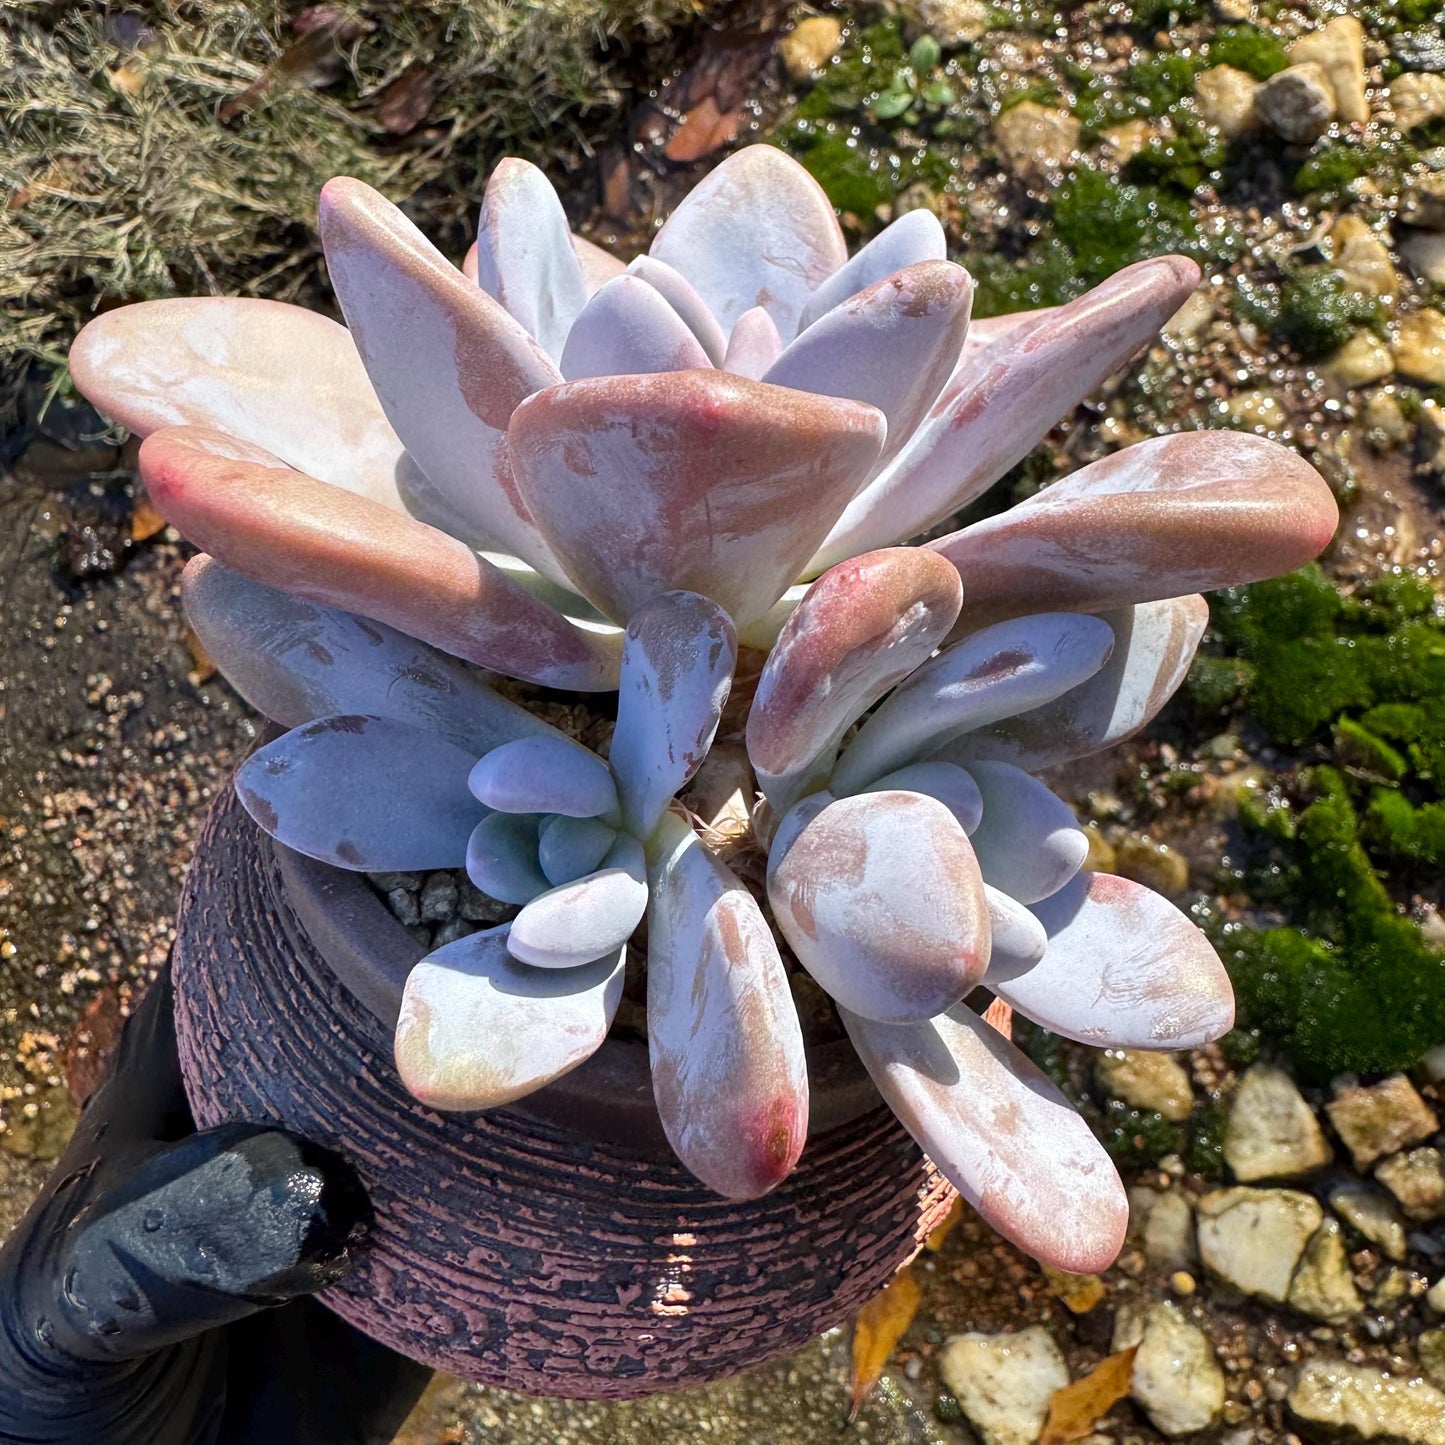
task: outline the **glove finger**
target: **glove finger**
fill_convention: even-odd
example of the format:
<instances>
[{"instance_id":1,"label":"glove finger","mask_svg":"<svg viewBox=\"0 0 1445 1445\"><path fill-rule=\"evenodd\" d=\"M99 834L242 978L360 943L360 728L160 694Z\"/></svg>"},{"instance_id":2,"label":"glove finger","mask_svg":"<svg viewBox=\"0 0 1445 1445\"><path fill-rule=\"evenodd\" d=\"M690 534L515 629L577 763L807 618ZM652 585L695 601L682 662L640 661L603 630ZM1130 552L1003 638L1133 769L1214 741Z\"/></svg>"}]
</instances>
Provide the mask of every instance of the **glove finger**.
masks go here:
<instances>
[{"instance_id":1,"label":"glove finger","mask_svg":"<svg viewBox=\"0 0 1445 1445\"><path fill-rule=\"evenodd\" d=\"M73 1227L60 1252L61 1290L57 1323L68 1337L57 1342L69 1353L91 1359L127 1358L155 1350L275 1304L318 1290L339 1279L370 1219L369 1202L352 1169L338 1156L280 1130L236 1123L194 1135L166 1147L98 1197Z\"/></svg>"}]
</instances>

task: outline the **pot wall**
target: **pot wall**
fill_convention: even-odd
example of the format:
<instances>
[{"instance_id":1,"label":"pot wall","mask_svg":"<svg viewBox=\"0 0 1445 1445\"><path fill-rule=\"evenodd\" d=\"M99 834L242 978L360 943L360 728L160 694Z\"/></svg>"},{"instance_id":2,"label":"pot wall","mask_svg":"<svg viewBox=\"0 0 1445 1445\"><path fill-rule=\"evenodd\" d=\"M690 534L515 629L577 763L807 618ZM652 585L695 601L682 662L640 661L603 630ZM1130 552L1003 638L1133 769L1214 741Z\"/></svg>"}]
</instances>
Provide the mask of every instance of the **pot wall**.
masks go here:
<instances>
[{"instance_id":1,"label":"pot wall","mask_svg":"<svg viewBox=\"0 0 1445 1445\"><path fill-rule=\"evenodd\" d=\"M227 790L206 821L183 895L173 961L178 1039L193 1109L202 1128L233 1119L276 1122L348 1154L370 1191L377 1219L351 1273L322 1300L366 1333L426 1364L492 1385L552 1396L619 1399L716 1379L789 1351L850 1316L888 1281L948 1210L952 1192L885 1108L858 1109L858 1082L831 1060L814 1072L822 1116L848 1119L811 1137L795 1174L762 1200L739 1204L719 1199L691 1177L647 1128L616 1127L638 1098L592 1110L594 1128L569 1118L568 1094L476 1115L440 1115L407 1095L392 1066L390 1031L340 983L297 916L276 853ZM634 1075L636 1063L610 1046L593 1073L599 1088Z\"/></svg>"}]
</instances>

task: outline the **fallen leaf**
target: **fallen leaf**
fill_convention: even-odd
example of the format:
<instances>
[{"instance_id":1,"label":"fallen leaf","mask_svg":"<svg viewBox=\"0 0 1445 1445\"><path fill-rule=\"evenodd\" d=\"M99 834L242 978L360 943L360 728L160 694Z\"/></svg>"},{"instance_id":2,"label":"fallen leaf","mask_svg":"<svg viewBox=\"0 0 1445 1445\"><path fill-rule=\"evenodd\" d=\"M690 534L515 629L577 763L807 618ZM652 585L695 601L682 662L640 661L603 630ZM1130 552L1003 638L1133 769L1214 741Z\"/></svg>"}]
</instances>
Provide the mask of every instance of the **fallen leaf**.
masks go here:
<instances>
[{"instance_id":1,"label":"fallen leaf","mask_svg":"<svg viewBox=\"0 0 1445 1445\"><path fill-rule=\"evenodd\" d=\"M185 639L193 661L193 668L187 677L192 686L201 686L215 676L218 668L198 636L188 626L185 630Z\"/></svg>"},{"instance_id":2,"label":"fallen leaf","mask_svg":"<svg viewBox=\"0 0 1445 1445\"><path fill-rule=\"evenodd\" d=\"M1084 1376L1055 1392L1050 1403L1049 1414L1037 1445L1067 1445L1088 1436L1111 1408L1129 1393L1136 1347L1108 1356Z\"/></svg>"},{"instance_id":3,"label":"fallen leaf","mask_svg":"<svg viewBox=\"0 0 1445 1445\"><path fill-rule=\"evenodd\" d=\"M1050 1289L1073 1314L1086 1314L1096 1307L1105 1297L1105 1285L1096 1274L1074 1274L1042 1264L1042 1269Z\"/></svg>"},{"instance_id":4,"label":"fallen leaf","mask_svg":"<svg viewBox=\"0 0 1445 1445\"><path fill-rule=\"evenodd\" d=\"M425 63L415 62L383 90L378 104L377 117L381 125L389 134L401 136L409 134L425 120L439 92L440 82Z\"/></svg>"},{"instance_id":5,"label":"fallen leaf","mask_svg":"<svg viewBox=\"0 0 1445 1445\"><path fill-rule=\"evenodd\" d=\"M345 47L372 28L372 24L336 5L320 5L302 13L293 29L300 37L282 52L251 85L221 103L216 114L223 125L244 117L273 90L284 85L295 85L309 89L323 89L335 83L346 73L348 63Z\"/></svg>"},{"instance_id":6,"label":"fallen leaf","mask_svg":"<svg viewBox=\"0 0 1445 1445\"><path fill-rule=\"evenodd\" d=\"M886 1288L863 1307L856 1318L853 1331L849 1421L854 1419L868 1394L879 1379L893 1350L916 1314L921 1298L920 1287L910 1268L906 1267L895 1275Z\"/></svg>"},{"instance_id":7,"label":"fallen leaf","mask_svg":"<svg viewBox=\"0 0 1445 1445\"><path fill-rule=\"evenodd\" d=\"M925 1243L925 1248L931 1252L938 1252L942 1247L947 1236L963 1217L963 1200L959 1197L955 1197L946 1216L930 1233Z\"/></svg>"},{"instance_id":8,"label":"fallen leaf","mask_svg":"<svg viewBox=\"0 0 1445 1445\"><path fill-rule=\"evenodd\" d=\"M1012 1040L1012 1025L1013 1009L1001 998L994 998L985 1010L982 1016L987 1023L1006 1040Z\"/></svg>"},{"instance_id":9,"label":"fallen leaf","mask_svg":"<svg viewBox=\"0 0 1445 1445\"><path fill-rule=\"evenodd\" d=\"M131 519L131 541L137 543L148 540L165 528L166 521L156 508L143 496L136 500Z\"/></svg>"}]
</instances>

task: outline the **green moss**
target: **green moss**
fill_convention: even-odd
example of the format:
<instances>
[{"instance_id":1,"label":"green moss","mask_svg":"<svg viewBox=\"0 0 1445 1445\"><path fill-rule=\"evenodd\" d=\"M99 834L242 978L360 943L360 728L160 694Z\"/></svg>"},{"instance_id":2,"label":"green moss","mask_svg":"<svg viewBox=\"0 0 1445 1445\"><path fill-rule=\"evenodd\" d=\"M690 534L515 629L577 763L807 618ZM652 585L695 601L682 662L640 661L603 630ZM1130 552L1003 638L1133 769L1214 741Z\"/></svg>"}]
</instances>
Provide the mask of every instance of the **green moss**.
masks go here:
<instances>
[{"instance_id":1,"label":"green moss","mask_svg":"<svg viewBox=\"0 0 1445 1445\"><path fill-rule=\"evenodd\" d=\"M1328 265L1302 267L1275 284L1241 278L1232 300L1236 316L1262 327L1309 361L1334 353L1362 326L1383 327L1388 313L1379 298L1348 290L1341 275Z\"/></svg>"},{"instance_id":2,"label":"green moss","mask_svg":"<svg viewBox=\"0 0 1445 1445\"><path fill-rule=\"evenodd\" d=\"M966 252L960 259L976 280L972 314L982 318L1024 309L1055 305L1072 299L1087 289L1088 283L1070 250L1055 237L1046 237L1017 260L995 250Z\"/></svg>"},{"instance_id":3,"label":"green moss","mask_svg":"<svg viewBox=\"0 0 1445 1445\"><path fill-rule=\"evenodd\" d=\"M1203 64L1199 57L1164 51L1153 51L1146 54L1121 77L1102 75L1090 68L1076 63L1065 68L1076 88L1074 112L1085 125L1095 130L1143 116L1162 116L1171 112L1192 90L1194 79Z\"/></svg>"},{"instance_id":4,"label":"green moss","mask_svg":"<svg viewBox=\"0 0 1445 1445\"><path fill-rule=\"evenodd\" d=\"M1101 1141L1115 1163L1122 1168L1135 1169L1154 1165L1166 1155L1180 1152L1184 1144L1184 1134L1180 1126L1164 1119L1161 1114L1136 1109L1117 1099L1108 1099L1103 1106L1103 1125L1099 1132Z\"/></svg>"},{"instance_id":5,"label":"green moss","mask_svg":"<svg viewBox=\"0 0 1445 1445\"><path fill-rule=\"evenodd\" d=\"M1392 780L1400 780L1409 768L1405 757L1382 738L1353 718L1343 717L1334 725L1334 750L1336 758L1345 765Z\"/></svg>"},{"instance_id":6,"label":"green moss","mask_svg":"<svg viewBox=\"0 0 1445 1445\"><path fill-rule=\"evenodd\" d=\"M1182 1152L1186 1166L1192 1171L1208 1178L1221 1178L1224 1172L1224 1159L1223 1146L1229 1112L1221 1100L1211 1098L1197 1105L1187 1125L1187 1138ZM1235 1032L1247 1039L1252 1036L1241 1030Z\"/></svg>"},{"instance_id":7,"label":"green moss","mask_svg":"<svg viewBox=\"0 0 1445 1445\"><path fill-rule=\"evenodd\" d=\"M1359 144L1344 140L1325 142L1304 160L1291 182L1292 188L1298 195L1315 195L1327 200L1339 197L1352 182L1367 174L1384 187L1398 182L1401 172L1414 164L1418 156L1418 149L1412 142L1397 138L1383 143Z\"/></svg>"},{"instance_id":8,"label":"green moss","mask_svg":"<svg viewBox=\"0 0 1445 1445\"><path fill-rule=\"evenodd\" d=\"M1152 30L1167 28L1175 25L1196 23L1206 16L1209 8L1207 0L1133 0L1131 7L1132 21L1135 26Z\"/></svg>"},{"instance_id":9,"label":"green moss","mask_svg":"<svg viewBox=\"0 0 1445 1445\"><path fill-rule=\"evenodd\" d=\"M1206 50L1208 66L1228 65L1245 72L1258 80L1265 80L1287 67L1288 61L1282 41L1275 35L1249 24L1222 26L1210 40Z\"/></svg>"},{"instance_id":10,"label":"green moss","mask_svg":"<svg viewBox=\"0 0 1445 1445\"><path fill-rule=\"evenodd\" d=\"M833 205L841 211L850 212L862 218L870 218L877 207L892 200L895 193L895 183L890 172L877 156L859 147L855 138L830 127L817 131L810 144L796 146L798 159L819 183Z\"/></svg>"},{"instance_id":11,"label":"green moss","mask_svg":"<svg viewBox=\"0 0 1445 1445\"><path fill-rule=\"evenodd\" d=\"M1054 217L1055 235L1069 248L1080 274L1091 284L1138 260L1174 251L1188 251L1197 247L1199 238L1189 201L1159 186L1142 186L1120 181L1091 168L1075 171L1056 194Z\"/></svg>"}]
</instances>

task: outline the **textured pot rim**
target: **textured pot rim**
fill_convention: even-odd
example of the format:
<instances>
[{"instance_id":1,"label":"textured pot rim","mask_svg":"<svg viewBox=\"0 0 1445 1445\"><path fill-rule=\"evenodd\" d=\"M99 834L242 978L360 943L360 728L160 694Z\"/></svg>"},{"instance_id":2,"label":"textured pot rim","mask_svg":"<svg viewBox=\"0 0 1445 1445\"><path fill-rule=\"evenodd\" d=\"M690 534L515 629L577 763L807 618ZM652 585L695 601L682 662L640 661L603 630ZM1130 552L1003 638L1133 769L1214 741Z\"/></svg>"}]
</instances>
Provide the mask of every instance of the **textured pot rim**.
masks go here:
<instances>
[{"instance_id":1,"label":"textured pot rim","mask_svg":"<svg viewBox=\"0 0 1445 1445\"><path fill-rule=\"evenodd\" d=\"M428 952L393 915L360 873L343 870L296 852L259 831L261 847L269 849L284 882L290 904L321 957L357 1001L391 1034L398 1018L392 1004L411 969ZM505 1106L508 1111L616 1141L668 1148L653 1096L647 1044L641 1041L609 1037L595 1055L549 1085ZM850 1042L846 1039L807 1048L810 1102L808 1135L818 1136L885 1106Z\"/></svg>"}]
</instances>

